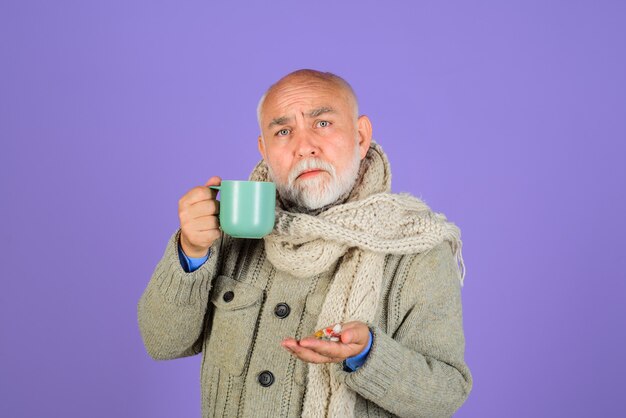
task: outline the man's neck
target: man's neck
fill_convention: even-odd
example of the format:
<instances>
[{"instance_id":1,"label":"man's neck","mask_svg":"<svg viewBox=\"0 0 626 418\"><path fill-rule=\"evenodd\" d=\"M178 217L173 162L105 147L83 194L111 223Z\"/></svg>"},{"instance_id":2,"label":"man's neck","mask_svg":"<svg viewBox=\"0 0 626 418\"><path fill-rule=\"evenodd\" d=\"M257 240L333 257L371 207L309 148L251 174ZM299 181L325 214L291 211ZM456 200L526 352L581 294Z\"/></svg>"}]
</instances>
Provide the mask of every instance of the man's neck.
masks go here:
<instances>
[{"instance_id":1,"label":"man's neck","mask_svg":"<svg viewBox=\"0 0 626 418\"><path fill-rule=\"evenodd\" d=\"M346 202L350 195L351 191L348 191L333 202L320 208L314 209L299 205L298 204L285 199L283 199L279 196L278 198L282 206L287 212L298 213L306 214L312 216L316 216L334 206L342 204Z\"/></svg>"}]
</instances>

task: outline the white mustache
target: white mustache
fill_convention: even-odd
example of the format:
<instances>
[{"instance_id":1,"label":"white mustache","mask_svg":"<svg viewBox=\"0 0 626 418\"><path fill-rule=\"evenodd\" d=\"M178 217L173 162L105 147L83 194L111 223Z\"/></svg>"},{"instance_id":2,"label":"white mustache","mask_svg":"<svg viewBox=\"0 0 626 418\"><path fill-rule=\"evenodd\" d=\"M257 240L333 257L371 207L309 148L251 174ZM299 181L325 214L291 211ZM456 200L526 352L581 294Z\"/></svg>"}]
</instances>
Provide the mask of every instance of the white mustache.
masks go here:
<instances>
[{"instance_id":1,"label":"white mustache","mask_svg":"<svg viewBox=\"0 0 626 418\"><path fill-rule=\"evenodd\" d=\"M300 161L292 170L288 179L288 184L292 185L299 176L306 171L317 170L317 169L326 171L330 174L332 178L335 178L335 168L331 164L324 161L320 159L314 158L308 158Z\"/></svg>"}]
</instances>

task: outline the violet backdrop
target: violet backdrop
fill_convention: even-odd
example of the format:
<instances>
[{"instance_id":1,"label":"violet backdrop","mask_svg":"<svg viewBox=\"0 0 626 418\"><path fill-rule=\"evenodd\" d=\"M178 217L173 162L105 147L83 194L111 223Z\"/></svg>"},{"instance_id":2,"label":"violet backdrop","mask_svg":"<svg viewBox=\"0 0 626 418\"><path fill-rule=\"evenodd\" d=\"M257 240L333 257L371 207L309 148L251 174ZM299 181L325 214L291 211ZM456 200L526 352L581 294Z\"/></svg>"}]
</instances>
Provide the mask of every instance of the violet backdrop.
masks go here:
<instances>
[{"instance_id":1,"label":"violet backdrop","mask_svg":"<svg viewBox=\"0 0 626 418\"><path fill-rule=\"evenodd\" d=\"M362 112L373 120L374 136L387 152L392 163L394 192L412 192L461 227L468 274L462 291L467 360L475 380L473 391L457 417L624 417L626 291L624 246L626 106L626 3L618 1L326 1L310 2L278 1L26 1L0 2L0 168L1 172L0 409L1 417L200 417L199 356L161 363L150 359L143 348L136 320L137 302L177 223L177 200L187 190L214 175L243 180L257 161L255 105L264 90L281 76L300 67L332 71L348 79L358 94Z\"/></svg>"}]
</instances>

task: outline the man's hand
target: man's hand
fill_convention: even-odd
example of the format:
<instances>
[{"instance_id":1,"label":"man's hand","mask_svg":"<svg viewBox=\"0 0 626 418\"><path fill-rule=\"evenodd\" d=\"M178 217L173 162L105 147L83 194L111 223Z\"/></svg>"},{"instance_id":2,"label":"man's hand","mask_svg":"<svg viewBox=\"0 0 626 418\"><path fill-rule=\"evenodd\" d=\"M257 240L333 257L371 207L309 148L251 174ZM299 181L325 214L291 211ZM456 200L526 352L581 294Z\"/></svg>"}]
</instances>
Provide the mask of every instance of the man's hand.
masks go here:
<instances>
[{"instance_id":1,"label":"man's hand","mask_svg":"<svg viewBox=\"0 0 626 418\"><path fill-rule=\"evenodd\" d=\"M361 353L367 346L369 339L369 328L364 322L354 321L343 324L339 342L319 340L313 336L309 336L298 341L292 338L287 338L282 341L281 345L297 357L306 362L317 363L339 363L350 357L353 357Z\"/></svg>"},{"instance_id":2,"label":"man's hand","mask_svg":"<svg viewBox=\"0 0 626 418\"><path fill-rule=\"evenodd\" d=\"M217 191L209 188L208 186L217 186L221 184L221 177L214 176L209 179L204 186L199 186L190 190L179 200L178 211L181 229L180 240L180 244L185 254L189 257L196 258L205 256L213 242L221 236L220 227L218 216L219 212L219 201L216 200Z\"/></svg>"}]
</instances>

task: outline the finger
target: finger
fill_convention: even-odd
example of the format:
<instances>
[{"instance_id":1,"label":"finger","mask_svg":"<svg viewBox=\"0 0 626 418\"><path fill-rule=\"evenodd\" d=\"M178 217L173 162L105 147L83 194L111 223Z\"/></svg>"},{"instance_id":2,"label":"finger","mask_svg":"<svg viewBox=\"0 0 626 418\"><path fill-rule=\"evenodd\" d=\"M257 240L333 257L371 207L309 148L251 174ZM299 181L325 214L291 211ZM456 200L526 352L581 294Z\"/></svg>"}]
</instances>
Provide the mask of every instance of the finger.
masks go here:
<instances>
[{"instance_id":1,"label":"finger","mask_svg":"<svg viewBox=\"0 0 626 418\"><path fill-rule=\"evenodd\" d=\"M218 176L213 176L206 182L204 186L209 190L213 198L215 198L217 194L217 190L211 189L210 190L209 186L220 186L221 184L222 179Z\"/></svg>"},{"instance_id":2,"label":"finger","mask_svg":"<svg viewBox=\"0 0 626 418\"><path fill-rule=\"evenodd\" d=\"M214 177L209 178L205 184L205 187L213 186L217 186L221 185L221 181L222 181L221 177L217 176L212 176Z\"/></svg>"},{"instance_id":3,"label":"finger","mask_svg":"<svg viewBox=\"0 0 626 418\"><path fill-rule=\"evenodd\" d=\"M324 363L341 363L343 360L339 358L331 358L323 356L311 350L301 349L297 352L292 352L292 356L293 355L303 361L309 363L323 364Z\"/></svg>"},{"instance_id":4,"label":"finger","mask_svg":"<svg viewBox=\"0 0 626 418\"><path fill-rule=\"evenodd\" d=\"M193 230L200 232L212 230L220 230L220 225L217 216L203 216L205 217L200 217L193 220L192 226Z\"/></svg>"},{"instance_id":5,"label":"finger","mask_svg":"<svg viewBox=\"0 0 626 418\"><path fill-rule=\"evenodd\" d=\"M300 341L300 347L305 348L325 357L344 359L358 354L362 349L360 350L358 345L354 344L345 344L338 342L320 340L312 338L306 338Z\"/></svg>"},{"instance_id":6,"label":"finger","mask_svg":"<svg viewBox=\"0 0 626 418\"><path fill-rule=\"evenodd\" d=\"M214 195L211 190L206 187L202 186L197 186L188 191L179 201L179 207L183 207L190 206L197 202L207 200L214 199Z\"/></svg>"},{"instance_id":7,"label":"finger","mask_svg":"<svg viewBox=\"0 0 626 418\"><path fill-rule=\"evenodd\" d=\"M338 358L334 358L321 355L312 350L302 347L296 343L287 345L283 344L283 346L292 354L303 361L313 363L339 363L344 359Z\"/></svg>"},{"instance_id":8,"label":"finger","mask_svg":"<svg viewBox=\"0 0 626 418\"><path fill-rule=\"evenodd\" d=\"M192 213L188 210L179 214L180 223L181 227L187 232L192 231L197 231L202 230L219 228L220 226L219 219L218 215L213 215L202 213Z\"/></svg>"},{"instance_id":9,"label":"finger","mask_svg":"<svg viewBox=\"0 0 626 418\"><path fill-rule=\"evenodd\" d=\"M202 216L211 215L215 215L219 214L219 201L211 199L196 202L188 207L186 210L189 214L190 217L194 218Z\"/></svg>"},{"instance_id":10,"label":"finger","mask_svg":"<svg viewBox=\"0 0 626 418\"><path fill-rule=\"evenodd\" d=\"M343 324L340 339L341 343L350 344L367 345L369 338L369 329L368 325L362 322L358 321L346 322L348 323Z\"/></svg>"},{"instance_id":11,"label":"finger","mask_svg":"<svg viewBox=\"0 0 626 418\"><path fill-rule=\"evenodd\" d=\"M363 340L362 342L361 337L355 328L349 328L347 329L342 330L340 337L339 337L341 342L345 344L363 344Z\"/></svg>"},{"instance_id":12,"label":"finger","mask_svg":"<svg viewBox=\"0 0 626 418\"><path fill-rule=\"evenodd\" d=\"M285 338L281 343L282 346L286 348L290 348L298 346L298 341L292 338Z\"/></svg>"}]
</instances>

